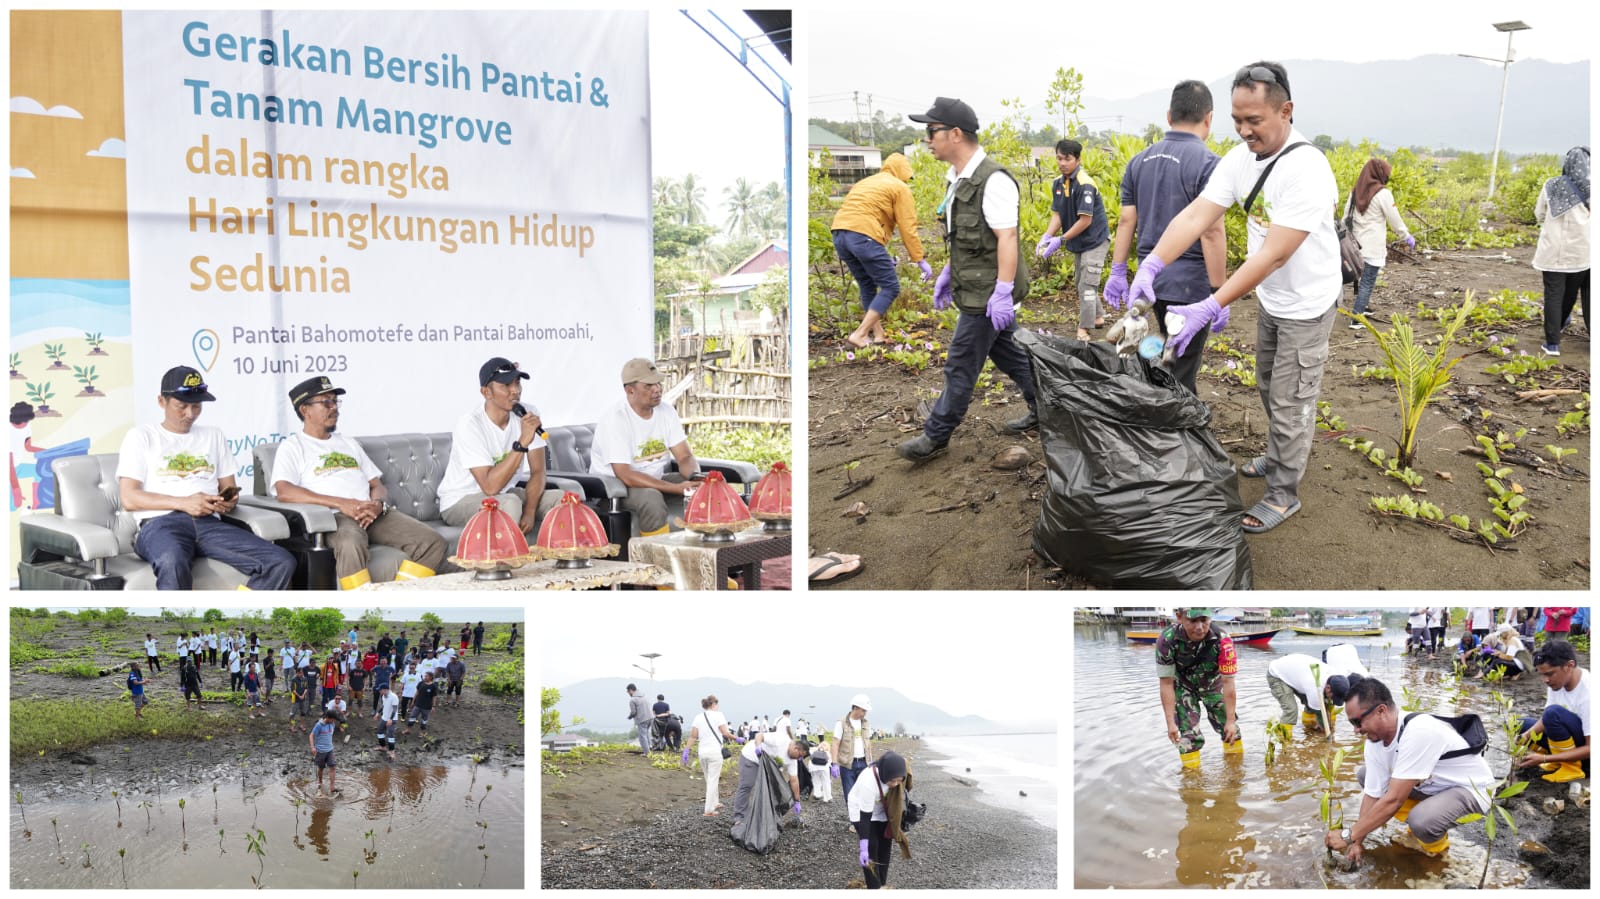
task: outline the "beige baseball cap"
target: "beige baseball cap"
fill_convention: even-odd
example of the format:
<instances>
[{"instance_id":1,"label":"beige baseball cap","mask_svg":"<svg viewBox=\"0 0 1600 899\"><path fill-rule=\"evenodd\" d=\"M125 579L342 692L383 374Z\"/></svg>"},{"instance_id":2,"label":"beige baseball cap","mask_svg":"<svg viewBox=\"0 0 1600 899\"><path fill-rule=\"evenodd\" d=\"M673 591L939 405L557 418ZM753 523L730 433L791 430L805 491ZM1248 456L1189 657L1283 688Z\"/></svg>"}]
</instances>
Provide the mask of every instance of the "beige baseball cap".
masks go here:
<instances>
[{"instance_id":1,"label":"beige baseball cap","mask_svg":"<svg viewBox=\"0 0 1600 899\"><path fill-rule=\"evenodd\" d=\"M664 378L651 360L643 358L634 358L625 363L622 370L622 382L625 386L630 383L639 382L647 384L658 384L663 382Z\"/></svg>"}]
</instances>

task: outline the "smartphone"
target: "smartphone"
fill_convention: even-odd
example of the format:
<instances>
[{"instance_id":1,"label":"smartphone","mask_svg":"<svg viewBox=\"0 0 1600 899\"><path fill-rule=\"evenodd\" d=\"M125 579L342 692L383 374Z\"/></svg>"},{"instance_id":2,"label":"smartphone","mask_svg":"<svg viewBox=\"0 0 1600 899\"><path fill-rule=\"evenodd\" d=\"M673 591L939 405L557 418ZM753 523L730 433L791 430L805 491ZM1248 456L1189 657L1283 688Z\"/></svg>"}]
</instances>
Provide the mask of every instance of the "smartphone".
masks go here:
<instances>
[{"instance_id":1,"label":"smartphone","mask_svg":"<svg viewBox=\"0 0 1600 899\"><path fill-rule=\"evenodd\" d=\"M690 476L690 481L703 481L706 477L706 473L702 471L698 471Z\"/></svg>"},{"instance_id":2,"label":"smartphone","mask_svg":"<svg viewBox=\"0 0 1600 899\"><path fill-rule=\"evenodd\" d=\"M220 495L224 501L231 501L238 497L240 493L240 489L236 484L223 490Z\"/></svg>"}]
</instances>

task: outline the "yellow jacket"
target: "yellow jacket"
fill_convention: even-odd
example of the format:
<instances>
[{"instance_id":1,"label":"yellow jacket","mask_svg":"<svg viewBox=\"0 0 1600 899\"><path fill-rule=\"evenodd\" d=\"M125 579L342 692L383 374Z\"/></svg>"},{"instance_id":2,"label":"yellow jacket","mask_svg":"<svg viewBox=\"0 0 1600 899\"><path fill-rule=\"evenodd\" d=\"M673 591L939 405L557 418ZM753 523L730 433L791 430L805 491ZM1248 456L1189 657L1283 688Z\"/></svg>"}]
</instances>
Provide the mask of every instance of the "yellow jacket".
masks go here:
<instances>
[{"instance_id":1,"label":"yellow jacket","mask_svg":"<svg viewBox=\"0 0 1600 899\"><path fill-rule=\"evenodd\" d=\"M910 164L902 154L896 153L885 158L881 171L858 182L849 192L831 224L831 230L846 230L862 234L886 246L897 225L904 244L914 264L923 260L924 252L916 231L917 221L912 193L907 184L913 175Z\"/></svg>"}]
</instances>

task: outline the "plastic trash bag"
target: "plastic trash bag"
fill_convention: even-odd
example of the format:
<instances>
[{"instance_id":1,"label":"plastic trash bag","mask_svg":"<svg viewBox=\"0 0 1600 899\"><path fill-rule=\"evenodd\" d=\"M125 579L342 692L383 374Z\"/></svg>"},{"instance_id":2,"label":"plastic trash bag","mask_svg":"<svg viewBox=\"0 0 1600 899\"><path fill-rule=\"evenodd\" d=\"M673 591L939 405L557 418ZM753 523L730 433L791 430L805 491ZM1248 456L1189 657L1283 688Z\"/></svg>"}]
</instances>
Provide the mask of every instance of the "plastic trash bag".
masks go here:
<instances>
[{"instance_id":1,"label":"plastic trash bag","mask_svg":"<svg viewBox=\"0 0 1600 899\"><path fill-rule=\"evenodd\" d=\"M1234 465L1209 429L1210 409L1177 382L1171 373L1136 356L1119 356L1114 346L1103 342L1083 342L1021 331L1017 337L1032 357L1042 444L1048 467L1048 485L1033 536L1033 547L1043 561L1108 587L1154 589L1251 589L1252 581L1249 553L1241 523L1243 510Z\"/></svg>"},{"instance_id":2,"label":"plastic trash bag","mask_svg":"<svg viewBox=\"0 0 1600 899\"><path fill-rule=\"evenodd\" d=\"M767 753L756 760L760 770L752 788L745 819L732 827L730 837L743 848L762 854L769 852L776 844L780 830L779 822L783 815L789 812L795 799L782 763Z\"/></svg>"}]
</instances>

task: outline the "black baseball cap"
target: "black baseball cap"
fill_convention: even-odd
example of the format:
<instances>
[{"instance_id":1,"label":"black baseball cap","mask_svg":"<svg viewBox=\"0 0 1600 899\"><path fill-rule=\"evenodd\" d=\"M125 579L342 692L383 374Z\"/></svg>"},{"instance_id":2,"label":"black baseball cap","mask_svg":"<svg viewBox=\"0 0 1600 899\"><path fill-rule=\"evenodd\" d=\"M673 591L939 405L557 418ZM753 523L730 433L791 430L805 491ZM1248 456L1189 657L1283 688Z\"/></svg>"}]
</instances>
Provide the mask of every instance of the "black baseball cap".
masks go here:
<instances>
[{"instance_id":1,"label":"black baseball cap","mask_svg":"<svg viewBox=\"0 0 1600 899\"><path fill-rule=\"evenodd\" d=\"M186 366L178 366L168 370L163 376L161 384L161 395L173 397L187 403L210 402L216 399L209 391L201 375L196 369Z\"/></svg>"},{"instance_id":2,"label":"black baseball cap","mask_svg":"<svg viewBox=\"0 0 1600 899\"><path fill-rule=\"evenodd\" d=\"M520 371L519 364L502 357L493 357L482 365L479 372L480 388L493 381L505 384L509 384L518 379L527 379L531 377L528 373Z\"/></svg>"},{"instance_id":3,"label":"black baseball cap","mask_svg":"<svg viewBox=\"0 0 1600 899\"><path fill-rule=\"evenodd\" d=\"M958 99L943 97L938 97L926 114L907 116L910 120L921 123L939 123L959 128L970 135L976 135L979 130L979 123L975 113L969 105Z\"/></svg>"},{"instance_id":4,"label":"black baseball cap","mask_svg":"<svg viewBox=\"0 0 1600 899\"><path fill-rule=\"evenodd\" d=\"M314 376L303 381L293 387L289 392L292 408L298 408L301 404L314 397L326 394L343 395L347 393L346 389L334 387L327 376Z\"/></svg>"}]
</instances>

